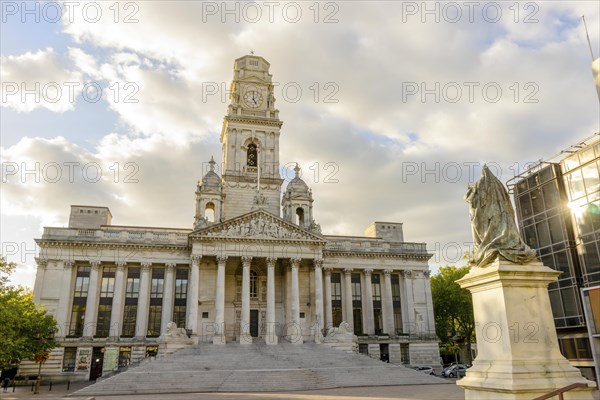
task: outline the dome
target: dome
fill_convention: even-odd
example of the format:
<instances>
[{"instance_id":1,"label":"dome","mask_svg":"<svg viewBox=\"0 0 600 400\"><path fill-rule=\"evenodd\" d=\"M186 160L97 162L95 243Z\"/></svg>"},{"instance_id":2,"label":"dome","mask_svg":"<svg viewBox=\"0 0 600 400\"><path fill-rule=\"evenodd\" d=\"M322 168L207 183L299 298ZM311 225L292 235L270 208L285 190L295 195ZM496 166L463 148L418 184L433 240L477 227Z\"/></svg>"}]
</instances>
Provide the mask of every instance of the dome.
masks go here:
<instances>
[{"instance_id":1,"label":"dome","mask_svg":"<svg viewBox=\"0 0 600 400\"><path fill-rule=\"evenodd\" d=\"M213 171L208 171L202 179L202 186L209 186L213 187L220 186L221 184L221 178Z\"/></svg>"},{"instance_id":2,"label":"dome","mask_svg":"<svg viewBox=\"0 0 600 400\"><path fill-rule=\"evenodd\" d=\"M299 173L300 169L297 164L294 169L295 173L295 177L290 181L286 189L286 192L303 193L307 193L308 195L309 189L309 188L307 184L299 177Z\"/></svg>"},{"instance_id":3,"label":"dome","mask_svg":"<svg viewBox=\"0 0 600 400\"><path fill-rule=\"evenodd\" d=\"M216 163L211 155L211 159L209 162L210 170L206 173L202 179L202 186L207 187L205 186L212 187L220 187L221 185L221 179L218 174L214 172L214 167Z\"/></svg>"}]
</instances>

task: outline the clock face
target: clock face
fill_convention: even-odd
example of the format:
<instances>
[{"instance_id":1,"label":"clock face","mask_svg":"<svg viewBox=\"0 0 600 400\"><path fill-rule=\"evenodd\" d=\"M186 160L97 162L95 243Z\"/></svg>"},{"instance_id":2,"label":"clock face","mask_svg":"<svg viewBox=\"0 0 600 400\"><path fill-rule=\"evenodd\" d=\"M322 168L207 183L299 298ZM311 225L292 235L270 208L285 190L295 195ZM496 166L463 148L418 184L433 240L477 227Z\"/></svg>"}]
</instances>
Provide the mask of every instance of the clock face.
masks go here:
<instances>
[{"instance_id":1,"label":"clock face","mask_svg":"<svg viewBox=\"0 0 600 400\"><path fill-rule=\"evenodd\" d=\"M260 106L263 102L263 98L261 93L257 91L251 90L252 91L247 91L244 95L244 100L247 105L252 108L256 108Z\"/></svg>"}]
</instances>

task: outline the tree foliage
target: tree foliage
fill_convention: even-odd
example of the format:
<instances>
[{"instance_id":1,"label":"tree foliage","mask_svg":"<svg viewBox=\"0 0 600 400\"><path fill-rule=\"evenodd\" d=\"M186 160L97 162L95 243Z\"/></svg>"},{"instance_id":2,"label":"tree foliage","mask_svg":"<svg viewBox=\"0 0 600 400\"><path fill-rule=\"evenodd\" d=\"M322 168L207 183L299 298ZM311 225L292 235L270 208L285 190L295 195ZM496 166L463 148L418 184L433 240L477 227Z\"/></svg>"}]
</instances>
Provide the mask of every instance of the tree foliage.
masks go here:
<instances>
[{"instance_id":1,"label":"tree foliage","mask_svg":"<svg viewBox=\"0 0 600 400\"><path fill-rule=\"evenodd\" d=\"M467 357L470 357L470 344L474 337L474 319L471 293L466 289L461 288L455 281L466 275L469 271L469 267L465 266L463 267L448 266L439 268L439 273L431 277L430 281L434 308L436 333L442 343L442 348L450 349L454 343L461 343L467 348Z\"/></svg>"},{"instance_id":2,"label":"tree foliage","mask_svg":"<svg viewBox=\"0 0 600 400\"><path fill-rule=\"evenodd\" d=\"M30 290L20 287L15 287L8 285L8 276L15 270L15 264L6 262L4 258L0 256L0 369L8 368L24 359L34 360L36 353L48 352L59 344L53 339L56 332L56 320L42 308L37 308L33 300L33 295Z\"/></svg>"}]
</instances>

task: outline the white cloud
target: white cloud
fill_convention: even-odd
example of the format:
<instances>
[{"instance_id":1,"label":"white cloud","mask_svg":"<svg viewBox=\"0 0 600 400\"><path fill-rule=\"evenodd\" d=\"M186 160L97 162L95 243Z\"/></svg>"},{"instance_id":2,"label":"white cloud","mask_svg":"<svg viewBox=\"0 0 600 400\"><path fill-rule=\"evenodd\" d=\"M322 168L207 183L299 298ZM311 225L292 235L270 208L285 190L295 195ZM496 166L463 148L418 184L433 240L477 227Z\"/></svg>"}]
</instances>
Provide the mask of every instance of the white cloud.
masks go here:
<instances>
[{"instance_id":1,"label":"white cloud","mask_svg":"<svg viewBox=\"0 0 600 400\"><path fill-rule=\"evenodd\" d=\"M337 23L321 23L328 10L321 9L318 24L309 3L303 4L303 19L297 24L288 23L277 9L274 24L263 19L260 23L221 21L221 15L203 15L203 2L140 2L134 16L138 23L122 23L127 10L121 9L120 22L115 23L111 3L101 3L104 18L95 24L78 17L64 25L65 38L72 40L65 56L73 71L66 70L60 56L49 50L2 58L9 72L33 79L78 76L118 87L120 96L105 89L106 112L118 115L118 126L85 148L64 139L25 138L3 150L3 161L99 163L107 172L99 182L91 184L80 177L75 183L10 183L2 187L2 214L10 216L45 215L48 221L67 221L69 203L85 203L110 206L117 224L191 227L195 181L200 178L202 162L220 154L219 134L226 107L233 60L253 49L269 61L274 80L280 83L275 92L283 124L280 147L282 163L298 161L315 198L314 215L325 233L359 235L372 220L404 221L405 240L427 242L430 249L440 251L470 241L467 208L462 199L466 185L485 161L499 163L505 181L526 162L548 156L598 129L597 98L591 77L589 56L577 15L585 12L589 27L598 27L599 6L592 2L540 3L536 24L515 23L506 3L502 20L494 25L477 17L474 23L422 22L420 14L403 21L402 3L384 2L374 4L338 3ZM437 85L457 85L463 90L461 99L453 104L442 91L438 102L433 95L406 95L407 84L416 84L419 90ZM119 163L122 179L126 162L139 166L138 184L113 183L110 166ZM500 86L503 94L498 102L486 101L481 90L487 82ZM287 101L282 89L285 84L299 85L303 93L298 102ZM9 103L2 105L26 111L42 106L57 112L68 108ZM445 176L457 165L462 176L455 181ZM469 101L467 82L476 82L473 101ZM338 183L324 181L334 165ZM124 101L124 95L133 93L125 84L134 84L133 103ZM592 43L599 43L598 30L590 29ZM457 260L441 257L431 263L443 264ZM324 102L329 93L337 103ZM527 94L538 102L523 102Z\"/></svg>"},{"instance_id":2,"label":"white cloud","mask_svg":"<svg viewBox=\"0 0 600 400\"><path fill-rule=\"evenodd\" d=\"M55 112L61 112L73 110L77 94L81 91L82 85L80 72L74 71L69 71L64 64L51 48L44 50L40 50L34 53L30 52L17 56L1 56L0 61L0 78L2 86L0 95L2 99L2 106L9 107L21 112L29 112L37 108L42 107Z\"/></svg>"}]
</instances>

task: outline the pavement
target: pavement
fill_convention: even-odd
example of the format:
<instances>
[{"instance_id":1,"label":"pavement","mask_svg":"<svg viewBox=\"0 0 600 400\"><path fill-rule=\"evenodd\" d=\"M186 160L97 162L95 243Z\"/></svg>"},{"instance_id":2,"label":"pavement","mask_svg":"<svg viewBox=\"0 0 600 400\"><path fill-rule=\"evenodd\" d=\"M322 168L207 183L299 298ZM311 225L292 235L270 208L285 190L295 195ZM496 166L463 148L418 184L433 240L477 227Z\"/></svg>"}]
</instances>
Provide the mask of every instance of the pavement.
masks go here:
<instances>
[{"instance_id":1,"label":"pavement","mask_svg":"<svg viewBox=\"0 0 600 400\"><path fill-rule=\"evenodd\" d=\"M139 395L97 396L98 400L115 400L119 399L142 400L162 400L166 399L181 400L305 400L443 400L464 400L464 389L454 384L447 385L414 385L392 386L361 387L341 388L306 391L256 393L202 393ZM66 391L66 384L53 385L51 392L48 386L42 386L38 395L33 394L30 387L16 387L14 393L10 387L7 393L0 392L0 400L33 399L40 399L91 400L95 397L67 397L72 393L90 384L89 382L71 384L70 390ZM595 389L593 399L600 400L600 392ZM447 379L454 383L457 379Z\"/></svg>"},{"instance_id":2,"label":"pavement","mask_svg":"<svg viewBox=\"0 0 600 400\"><path fill-rule=\"evenodd\" d=\"M186 400L190 399L199 400L258 400L262 399L269 400L360 400L364 399L375 400L435 400L439 399L450 400L464 400L464 390L457 385L404 385L397 386L359 387L330 389L306 391L256 393L202 393L139 395L98 396L97 399L112 400L127 398L133 400L160 400L167 399ZM48 386L42 386L38 395L34 395L31 391L31 387L16 387L13 393L11 387L7 393L0 392L0 400L27 399L42 399L46 400L53 399L89 400L95 397L66 397L71 393L86 386L86 384L71 384L70 390L66 391L66 384L53 385L51 392Z\"/></svg>"}]
</instances>

